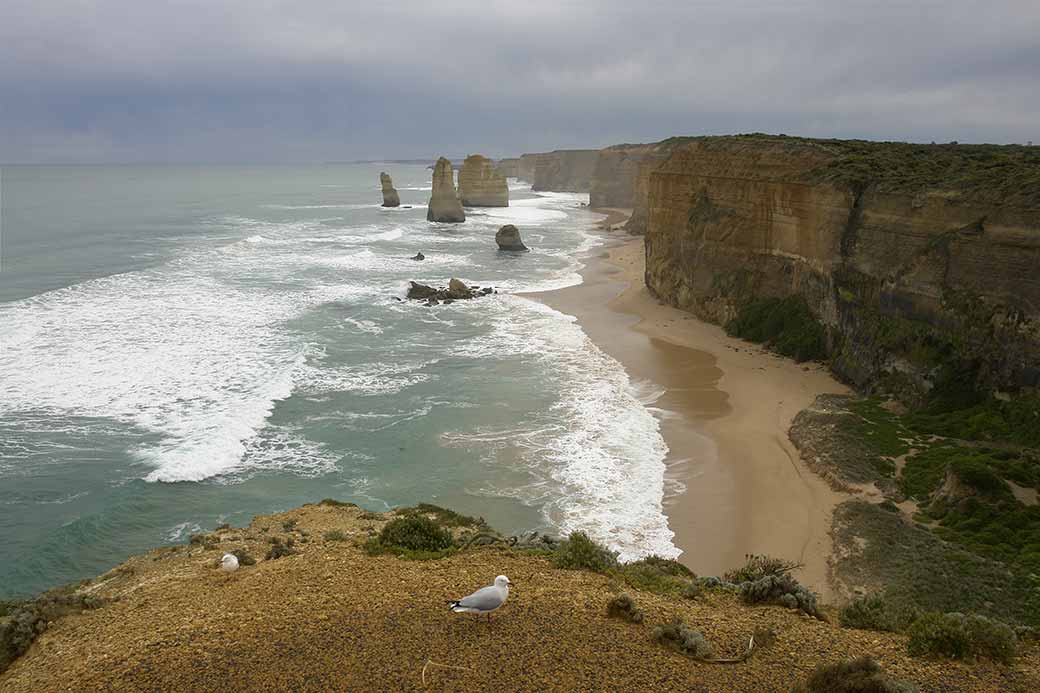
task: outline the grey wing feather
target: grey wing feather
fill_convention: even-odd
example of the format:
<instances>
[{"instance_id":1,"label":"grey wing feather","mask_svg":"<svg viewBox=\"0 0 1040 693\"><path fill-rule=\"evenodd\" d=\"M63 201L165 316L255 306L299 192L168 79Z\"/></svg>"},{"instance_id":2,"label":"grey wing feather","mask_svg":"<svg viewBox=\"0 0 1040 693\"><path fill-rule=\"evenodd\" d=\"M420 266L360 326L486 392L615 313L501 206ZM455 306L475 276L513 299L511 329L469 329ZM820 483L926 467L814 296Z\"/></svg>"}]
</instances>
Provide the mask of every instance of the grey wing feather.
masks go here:
<instances>
[{"instance_id":1,"label":"grey wing feather","mask_svg":"<svg viewBox=\"0 0 1040 693\"><path fill-rule=\"evenodd\" d=\"M478 609L484 611L492 610L500 606L503 602L501 592L494 587L489 586L481 589L465 597L458 602L458 606L468 608Z\"/></svg>"}]
</instances>

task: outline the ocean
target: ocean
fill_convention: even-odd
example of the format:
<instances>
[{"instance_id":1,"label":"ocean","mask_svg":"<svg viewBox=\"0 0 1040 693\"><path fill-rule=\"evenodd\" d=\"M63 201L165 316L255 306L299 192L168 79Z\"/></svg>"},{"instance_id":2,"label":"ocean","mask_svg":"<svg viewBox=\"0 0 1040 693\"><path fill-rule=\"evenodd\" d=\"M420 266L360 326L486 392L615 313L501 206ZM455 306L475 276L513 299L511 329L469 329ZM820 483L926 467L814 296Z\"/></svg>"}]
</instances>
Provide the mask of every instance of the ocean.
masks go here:
<instances>
[{"instance_id":1,"label":"ocean","mask_svg":"<svg viewBox=\"0 0 1040 693\"><path fill-rule=\"evenodd\" d=\"M192 533L331 497L377 511L423 501L482 517L502 531L537 530L560 534L581 528L631 559L649 553L677 555L662 507L666 446L650 409L659 392L628 377L622 366L590 341L575 320L530 296L580 283L581 262L600 242L587 230L598 217L582 207L588 195L533 192L512 180L510 208L470 209L461 225L433 224L425 219L431 172L421 165L355 165L296 166L133 166L5 167L0 174L0 598L22 596L106 571L130 555L166 543L184 543ZM498 295L434 307L402 300L409 279L443 286L452 277L498 290ZM497 252L493 233L504 223L517 224L531 253ZM389 171L407 208L380 208L379 170Z\"/></svg>"}]
</instances>

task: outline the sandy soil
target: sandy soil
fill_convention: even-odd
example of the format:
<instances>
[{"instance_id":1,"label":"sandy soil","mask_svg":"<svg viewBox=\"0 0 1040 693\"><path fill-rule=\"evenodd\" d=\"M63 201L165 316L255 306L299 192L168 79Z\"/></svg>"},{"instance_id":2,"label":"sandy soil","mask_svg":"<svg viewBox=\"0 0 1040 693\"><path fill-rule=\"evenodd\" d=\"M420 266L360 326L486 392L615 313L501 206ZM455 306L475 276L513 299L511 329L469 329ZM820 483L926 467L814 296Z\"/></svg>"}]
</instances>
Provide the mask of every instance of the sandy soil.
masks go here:
<instances>
[{"instance_id":1,"label":"sandy soil","mask_svg":"<svg viewBox=\"0 0 1040 693\"><path fill-rule=\"evenodd\" d=\"M832 549L829 534L832 508L847 497L836 492L802 463L787 434L792 418L819 394L848 392L820 364L797 364L749 343L726 336L722 329L655 300L644 287L644 240L613 232L586 265L583 285L539 295L540 300L561 311L575 316L592 340L624 365L633 380L653 383L666 391L657 402L662 433L670 449L667 461L673 492L666 496L665 507L677 546L684 552L680 559L698 574L715 575L743 563L746 553L764 553L804 563L798 577L826 600L832 596L826 565Z\"/></svg>"}]
</instances>

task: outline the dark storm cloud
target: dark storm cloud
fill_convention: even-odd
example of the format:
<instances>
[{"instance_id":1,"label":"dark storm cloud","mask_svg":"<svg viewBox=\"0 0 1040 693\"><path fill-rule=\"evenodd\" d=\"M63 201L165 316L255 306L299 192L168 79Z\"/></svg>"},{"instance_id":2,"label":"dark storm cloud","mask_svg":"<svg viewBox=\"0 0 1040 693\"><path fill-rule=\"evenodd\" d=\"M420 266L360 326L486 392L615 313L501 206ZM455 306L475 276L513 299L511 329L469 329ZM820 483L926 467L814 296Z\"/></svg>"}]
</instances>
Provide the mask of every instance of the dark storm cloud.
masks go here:
<instances>
[{"instance_id":1,"label":"dark storm cloud","mask_svg":"<svg viewBox=\"0 0 1040 693\"><path fill-rule=\"evenodd\" d=\"M978 2L795 0L539 2L292 2L220 0L149 3L139 0L51 1L5 0L0 29L0 161L93 161L332 160L483 152L501 155L561 146L597 146L626 141L651 141L675 134L721 133L757 130L823 136L1007 142L1040 139L1040 5L1035 0Z\"/></svg>"}]
</instances>

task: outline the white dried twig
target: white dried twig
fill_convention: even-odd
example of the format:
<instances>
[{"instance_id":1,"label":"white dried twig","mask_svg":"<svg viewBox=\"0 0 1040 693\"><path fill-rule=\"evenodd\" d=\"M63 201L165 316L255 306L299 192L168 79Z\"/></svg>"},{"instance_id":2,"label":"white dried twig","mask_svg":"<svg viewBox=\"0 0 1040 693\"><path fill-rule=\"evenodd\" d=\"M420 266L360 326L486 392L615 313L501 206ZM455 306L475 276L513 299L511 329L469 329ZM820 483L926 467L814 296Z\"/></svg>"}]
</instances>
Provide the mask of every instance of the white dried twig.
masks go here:
<instances>
[{"instance_id":1,"label":"white dried twig","mask_svg":"<svg viewBox=\"0 0 1040 693\"><path fill-rule=\"evenodd\" d=\"M471 668L452 665L443 664L436 662L431 659L428 659L425 664L422 670L421 677L423 685L427 685L426 675L428 667L432 665L438 667L469 671L473 671Z\"/></svg>"}]
</instances>

